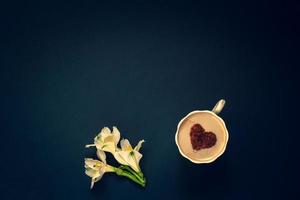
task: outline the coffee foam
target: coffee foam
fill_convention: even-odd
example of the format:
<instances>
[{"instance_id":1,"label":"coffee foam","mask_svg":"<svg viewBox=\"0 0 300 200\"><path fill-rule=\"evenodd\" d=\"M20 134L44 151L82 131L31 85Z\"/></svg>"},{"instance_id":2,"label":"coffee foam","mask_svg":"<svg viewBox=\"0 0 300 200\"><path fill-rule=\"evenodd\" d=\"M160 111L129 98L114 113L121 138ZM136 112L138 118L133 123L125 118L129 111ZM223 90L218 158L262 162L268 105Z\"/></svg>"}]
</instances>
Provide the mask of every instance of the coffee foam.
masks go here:
<instances>
[{"instance_id":1,"label":"coffee foam","mask_svg":"<svg viewBox=\"0 0 300 200\"><path fill-rule=\"evenodd\" d=\"M220 118L209 112L196 112L188 116L180 125L178 132L178 142L182 152L184 154L191 159L199 162L203 161L207 161L215 159L219 154L221 154L225 147L227 142L227 131L225 127L223 122ZM216 144L210 148L198 150L198 151L194 150L191 143L190 134L191 127L198 122L206 131L210 131L216 134L217 140Z\"/></svg>"}]
</instances>

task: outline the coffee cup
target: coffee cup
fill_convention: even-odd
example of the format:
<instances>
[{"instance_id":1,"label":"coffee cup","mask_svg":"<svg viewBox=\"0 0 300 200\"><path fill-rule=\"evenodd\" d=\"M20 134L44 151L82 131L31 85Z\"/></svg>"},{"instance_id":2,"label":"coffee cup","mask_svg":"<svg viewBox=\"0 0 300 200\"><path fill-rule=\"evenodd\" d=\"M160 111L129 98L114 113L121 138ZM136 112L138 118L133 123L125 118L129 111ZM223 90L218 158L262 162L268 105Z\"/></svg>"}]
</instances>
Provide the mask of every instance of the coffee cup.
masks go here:
<instances>
[{"instance_id":1,"label":"coffee cup","mask_svg":"<svg viewBox=\"0 0 300 200\"><path fill-rule=\"evenodd\" d=\"M226 148L229 136L225 123L218 115L223 108L225 104L225 100L221 99L216 104L212 110L199 110L193 111L189 113L178 123L177 130L175 136L175 141L179 151L182 156L186 158L192 162L197 164L206 163L210 163L214 161L223 154ZM205 134L209 132L214 134L216 139L214 145L208 148L204 148L199 150L194 150L191 140L191 129L195 124L200 125L205 130Z\"/></svg>"}]
</instances>

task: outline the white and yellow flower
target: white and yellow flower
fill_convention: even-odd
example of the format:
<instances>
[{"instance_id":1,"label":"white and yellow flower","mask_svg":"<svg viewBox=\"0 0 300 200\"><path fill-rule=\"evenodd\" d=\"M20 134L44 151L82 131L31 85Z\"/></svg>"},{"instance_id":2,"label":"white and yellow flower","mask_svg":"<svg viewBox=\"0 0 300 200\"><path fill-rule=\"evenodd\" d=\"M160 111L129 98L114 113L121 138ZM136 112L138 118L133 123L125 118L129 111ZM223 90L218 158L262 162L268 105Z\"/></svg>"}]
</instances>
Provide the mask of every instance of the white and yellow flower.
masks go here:
<instances>
[{"instance_id":1,"label":"white and yellow flower","mask_svg":"<svg viewBox=\"0 0 300 200\"><path fill-rule=\"evenodd\" d=\"M116 150L113 154L116 160L121 164L130 166L133 170L137 172L141 172L139 164L141 157L142 159L142 155L139 151L141 147L144 140L139 141L139 142L135 148L132 148L131 144L130 143L127 139L122 139L120 143L121 147L121 149L116 149Z\"/></svg>"},{"instance_id":2,"label":"white and yellow flower","mask_svg":"<svg viewBox=\"0 0 300 200\"><path fill-rule=\"evenodd\" d=\"M122 139L120 142L121 149L117 146L119 142L120 138L120 134L119 130L115 127L114 126L112 132L108 127L104 127L101 131L94 139L94 144L90 144L85 146L87 147L91 147L93 146L97 148L97 154L101 161L106 164L106 157L105 152L110 152L114 157L120 164L130 166L133 170L137 172L141 172L139 164L141 157L142 159L142 155L139 151L141 147L144 140L139 141L139 142L135 148L132 148L132 147L130 143L127 139Z\"/></svg>"},{"instance_id":3,"label":"white and yellow flower","mask_svg":"<svg viewBox=\"0 0 300 200\"><path fill-rule=\"evenodd\" d=\"M97 154L99 158L103 161L105 160L105 155L104 151L112 153L116 151L117 149L117 145L120 139L120 133L117 127L113 127L113 128L112 132L108 127L104 127L101 131L94 139L94 144L92 144L86 145L87 149L89 147L95 146L97 149Z\"/></svg>"},{"instance_id":4,"label":"white and yellow flower","mask_svg":"<svg viewBox=\"0 0 300 200\"><path fill-rule=\"evenodd\" d=\"M105 163L98 160L95 160L90 158L86 158L85 161L85 174L90 177L92 178L91 183L91 190L93 187L95 182L99 181L102 177L104 173L109 172L114 172L114 167L111 166L106 164L106 161Z\"/></svg>"}]
</instances>

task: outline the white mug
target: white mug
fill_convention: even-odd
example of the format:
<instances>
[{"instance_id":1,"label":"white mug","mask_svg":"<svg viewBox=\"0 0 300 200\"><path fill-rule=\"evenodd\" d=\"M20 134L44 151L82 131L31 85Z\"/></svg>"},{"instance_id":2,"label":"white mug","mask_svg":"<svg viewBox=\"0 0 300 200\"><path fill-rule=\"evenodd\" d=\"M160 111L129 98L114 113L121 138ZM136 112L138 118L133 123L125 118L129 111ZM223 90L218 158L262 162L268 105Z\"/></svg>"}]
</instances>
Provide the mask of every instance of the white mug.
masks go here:
<instances>
[{"instance_id":1,"label":"white mug","mask_svg":"<svg viewBox=\"0 0 300 200\"><path fill-rule=\"evenodd\" d=\"M217 114L219 114L223 108L225 104L225 100L221 99L217 103L212 110L213 111L207 110L198 110L191 112L184 117L178 124L177 129L175 136L175 141L181 155L189 160L194 163L200 164L201 163L210 163L214 161L223 154L226 148L229 136L225 123ZM190 131L191 125L197 123L202 124L206 131L211 131L217 133L217 141L215 146L211 147L213 149L204 149L197 151L193 150L190 140ZM181 132L181 137L179 133L179 132Z\"/></svg>"}]
</instances>

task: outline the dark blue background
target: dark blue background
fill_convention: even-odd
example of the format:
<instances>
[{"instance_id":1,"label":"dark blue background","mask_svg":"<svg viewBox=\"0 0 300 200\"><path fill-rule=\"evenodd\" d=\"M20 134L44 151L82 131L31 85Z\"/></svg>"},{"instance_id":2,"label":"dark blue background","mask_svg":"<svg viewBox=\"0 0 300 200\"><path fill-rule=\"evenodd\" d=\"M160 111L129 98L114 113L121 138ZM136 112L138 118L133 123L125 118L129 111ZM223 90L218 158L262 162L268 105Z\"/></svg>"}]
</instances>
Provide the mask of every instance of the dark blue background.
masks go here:
<instances>
[{"instance_id":1,"label":"dark blue background","mask_svg":"<svg viewBox=\"0 0 300 200\"><path fill-rule=\"evenodd\" d=\"M299 6L289 1L230 2L222 1L208 3L164 1L155 2L147 1L77 2L12 2L1 6L1 46L0 50L1 124L1 199L173 199L264 199L291 198L296 192L296 184L292 184L298 175L295 159L299 158L295 143L298 138L296 104L298 100L290 96L297 94L295 72L297 51L296 40L299 35ZM91 142L102 126L118 126L123 136L135 144L141 139L147 140L142 149L143 157L140 163L149 183L144 190L133 183L117 176L106 174L93 190L89 191L90 179L84 175L83 159L96 153L91 149L85 149L84 145ZM224 155L211 165L194 165L179 155L174 140L177 122L189 112L198 109L211 109L220 98L226 99L227 103L221 115L227 125L230 136L228 147Z\"/></svg>"}]
</instances>

